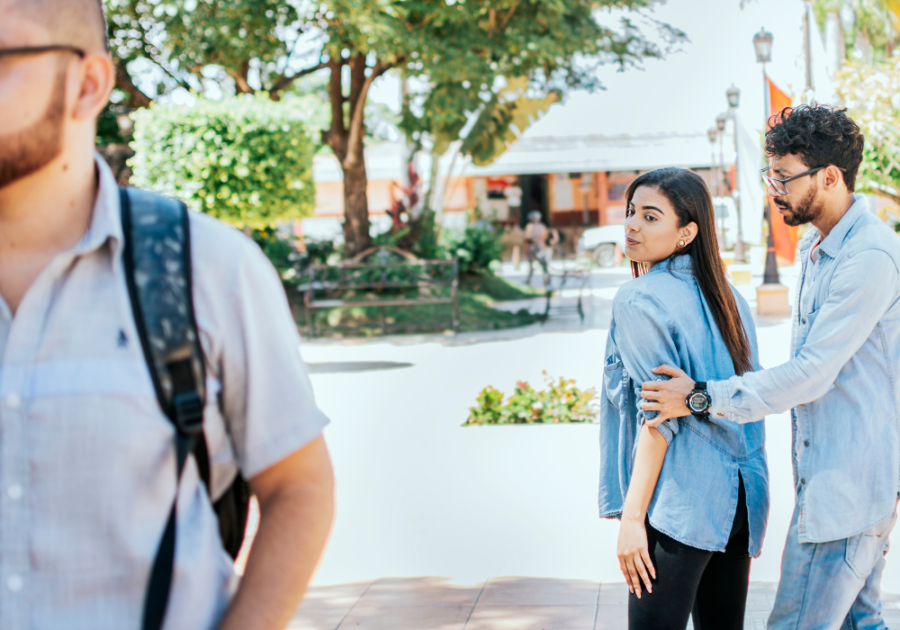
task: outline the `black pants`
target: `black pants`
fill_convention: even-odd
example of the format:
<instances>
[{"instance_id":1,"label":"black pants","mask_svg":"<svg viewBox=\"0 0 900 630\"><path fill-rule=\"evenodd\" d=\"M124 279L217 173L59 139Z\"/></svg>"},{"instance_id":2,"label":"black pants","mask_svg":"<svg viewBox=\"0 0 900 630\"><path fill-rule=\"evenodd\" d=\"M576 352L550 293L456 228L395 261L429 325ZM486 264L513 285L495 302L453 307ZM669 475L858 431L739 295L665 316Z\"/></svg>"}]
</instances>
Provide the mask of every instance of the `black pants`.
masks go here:
<instances>
[{"instance_id":1,"label":"black pants","mask_svg":"<svg viewBox=\"0 0 900 630\"><path fill-rule=\"evenodd\" d=\"M641 600L631 593L628 608L629 630L685 630L689 617L692 617L695 630L721 630L742 629L743 625L749 581L750 557L748 552L749 536L745 491L741 479L739 487L739 499L730 537L724 552L709 552L685 545L656 530L647 522L649 553L658 577L652 581L653 594L643 591Z\"/></svg>"}]
</instances>

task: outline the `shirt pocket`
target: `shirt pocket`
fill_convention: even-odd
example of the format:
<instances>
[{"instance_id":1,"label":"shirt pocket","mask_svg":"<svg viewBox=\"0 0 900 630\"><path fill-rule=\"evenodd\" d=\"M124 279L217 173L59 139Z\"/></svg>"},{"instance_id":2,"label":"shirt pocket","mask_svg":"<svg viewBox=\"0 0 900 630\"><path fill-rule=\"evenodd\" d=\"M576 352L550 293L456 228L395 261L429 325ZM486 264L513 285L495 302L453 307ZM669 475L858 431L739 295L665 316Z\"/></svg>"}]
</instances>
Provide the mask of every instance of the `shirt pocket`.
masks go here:
<instances>
[{"instance_id":1,"label":"shirt pocket","mask_svg":"<svg viewBox=\"0 0 900 630\"><path fill-rule=\"evenodd\" d=\"M819 314L820 309L816 308L806 315L800 315L797 338L797 342L795 350L795 355L798 353L805 343L808 337L810 331L815 321Z\"/></svg>"},{"instance_id":2,"label":"shirt pocket","mask_svg":"<svg viewBox=\"0 0 900 630\"><path fill-rule=\"evenodd\" d=\"M611 355L604 366L604 390L609 401L620 410L625 409L625 396L627 392L627 374L625 371L623 362L619 356Z\"/></svg>"},{"instance_id":3,"label":"shirt pocket","mask_svg":"<svg viewBox=\"0 0 900 630\"><path fill-rule=\"evenodd\" d=\"M845 559L857 579L864 583L874 567L879 557L887 553L888 538L897 520L897 513L895 512L861 534L847 539Z\"/></svg>"}]
</instances>

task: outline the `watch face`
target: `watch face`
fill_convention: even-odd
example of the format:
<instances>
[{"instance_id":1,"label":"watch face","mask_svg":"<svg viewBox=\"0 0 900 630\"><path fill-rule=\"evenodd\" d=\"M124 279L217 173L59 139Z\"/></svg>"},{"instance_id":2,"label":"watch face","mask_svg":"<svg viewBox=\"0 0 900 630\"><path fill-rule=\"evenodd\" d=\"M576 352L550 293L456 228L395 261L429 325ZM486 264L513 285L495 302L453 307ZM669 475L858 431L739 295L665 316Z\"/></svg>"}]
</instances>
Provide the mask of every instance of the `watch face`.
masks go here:
<instances>
[{"instance_id":1,"label":"watch face","mask_svg":"<svg viewBox=\"0 0 900 630\"><path fill-rule=\"evenodd\" d=\"M705 392L696 392L691 395L688 401L688 405L692 412L703 412L710 406L710 398Z\"/></svg>"}]
</instances>

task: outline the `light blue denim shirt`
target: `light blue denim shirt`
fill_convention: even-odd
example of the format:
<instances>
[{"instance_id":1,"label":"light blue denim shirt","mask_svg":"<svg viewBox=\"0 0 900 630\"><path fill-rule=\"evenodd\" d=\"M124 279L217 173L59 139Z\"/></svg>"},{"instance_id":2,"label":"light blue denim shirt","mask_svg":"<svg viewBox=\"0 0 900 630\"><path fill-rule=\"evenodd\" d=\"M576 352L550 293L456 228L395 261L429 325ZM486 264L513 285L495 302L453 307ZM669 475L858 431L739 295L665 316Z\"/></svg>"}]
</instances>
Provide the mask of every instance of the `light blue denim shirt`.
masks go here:
<instances>
[{"instance_id":1,"label":"light blue denim shirt","mask_svg":"<svg viewBox=\"0 0 900 630\"><path fill-rule=\"evenodd\" d=\"M900 484L900 440L898 405L900 384L900 238L878 218L867 211L865 197L857 196L854 204L818 247L819 271L812 286L802 286L811 247L820 237L815 227L800 242L802 266L800 296L813 291L813 300L798 299L793 318L791 361L771 369L710 383L713 416L741 423L793 408L793 471L799 509L799 542L824 542L853 537L885 519L894 510Z\"/></svg>"},{"instance_id":2,"label":"light blue denim shirt","mask_svg":"<svg viewBox=\"0 0 900 630\"><path fill-rule=\"evenodd\" d=\"M681 368L698 380L727 378L735 374L731 356L692 273L690 257L678 256L654 265L648 273L624 285L616 295L606 353L600 427L601 465L599 500L601 518L620 517L632 469L639 430L645 418L653 418L656 414L639 409L641 383L657 378L650 370L664 363ZM769 498L764 426L762 422L740 425L715 419L704 420L690 416L666 421L658 429L670 444L648 512L650 522L656 529L689 546L710 551L724 551L730 535L738 499L740 474L744 481L750 533L749 553L755 558L760 554L768 515ZM733 291L752 348L752 364L758 369L755 327L745 299Z\"/></svg>"}]
</instances>

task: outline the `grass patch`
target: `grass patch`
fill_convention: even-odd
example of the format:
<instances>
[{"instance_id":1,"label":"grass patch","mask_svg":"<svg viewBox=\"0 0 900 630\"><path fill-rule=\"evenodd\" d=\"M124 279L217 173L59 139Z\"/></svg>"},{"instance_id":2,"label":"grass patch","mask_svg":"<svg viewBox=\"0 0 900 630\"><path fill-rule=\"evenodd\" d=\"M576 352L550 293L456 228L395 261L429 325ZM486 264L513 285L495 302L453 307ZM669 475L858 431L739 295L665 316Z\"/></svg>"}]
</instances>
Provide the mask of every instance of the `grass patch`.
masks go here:
<instances>
[{"instance_id":1,"label":"grass patch","mask_svg":"<svg viewBox=\"0 0 900 630\"><path fill-rule=\"evenodd\" d=\"M458 292L459 310L459 332L466 332L503 329L529 325L541 319L523 308L517 312L510 312L494 308L496 302L531 298L541 296L542 292L510 283L498 276L462 275ZM377 300L401 297L415 297L416 291L387 291L345 292L343 299L371 299L374 305L348 307L320 310L314 313L317 337L376 336L381 334L381 308L377 306ZM439 332L452 330L452 305L448 304L427 304L400 307L390 306L384 307L384 320L389 333ZM303 296L295 290L289 292L292 309L298 325L304 331L308 330L303 305ZM432 295L449 296L449 289L444 289Z\"/></svg>"}]
</instances>

